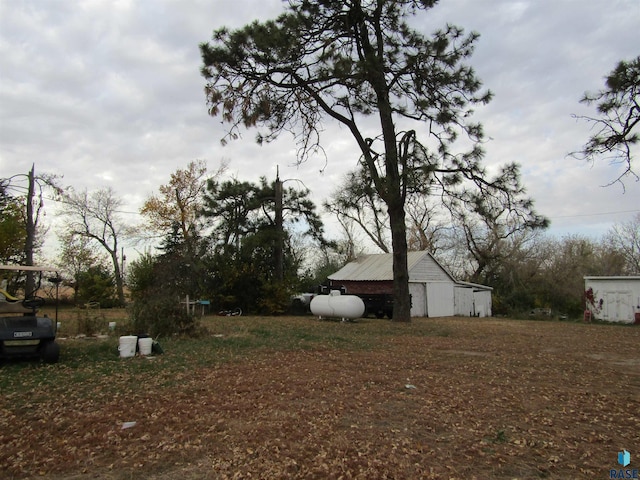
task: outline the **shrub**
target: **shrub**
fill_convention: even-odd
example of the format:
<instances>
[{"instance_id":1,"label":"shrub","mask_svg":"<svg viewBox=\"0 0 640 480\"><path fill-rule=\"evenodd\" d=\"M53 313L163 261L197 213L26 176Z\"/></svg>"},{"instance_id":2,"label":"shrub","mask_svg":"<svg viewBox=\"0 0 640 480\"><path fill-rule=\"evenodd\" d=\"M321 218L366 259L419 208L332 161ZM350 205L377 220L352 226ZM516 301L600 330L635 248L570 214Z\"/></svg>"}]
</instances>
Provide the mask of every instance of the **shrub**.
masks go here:
<instances>
[{"instance_id":1,"label":"shrub","mask_svg":"<svg viewBox=\"0 0 640 480\"><path fill-rule=\"evenodd\" d=\"M263 285L262 292L262 296L257 301L261 313L267 315L278 315L286 313L291 303L291 294L289 289L285 285L277 283Z\"/></svg>"},{"instance_id":2,"label":"shrub","mask_svg":"<svg viewBox=\"0 0 640 480\"><path fill-rule=\"evenodd\" d=\"M129 309L134 331L139 334L148 334L154 337L169 336L176 334L193 335L197 333L199 324L198 318L193 315L187 314L185 307L176 296L170 296L152 295L145 299L137 299L133 301Z\"/></svg>"},{"instance_id":3,"label":"shrub","mask_svg":"<svg viewBox=\"0 0 640 480\"><path fill-rule=\"evenodd\" d=\"M163 257L155 258L149 254L145 254L138 260L133 263L130 270L131 302L129 309L132 321L132 326L135 332L140 334L145 333L155 337L179 334L194 335L198 330L198 319L193 315L188 314L184 305L181 301L181 296L176 287L177 282L175 276L177 269Z\"/></svg>"}]
</instances>

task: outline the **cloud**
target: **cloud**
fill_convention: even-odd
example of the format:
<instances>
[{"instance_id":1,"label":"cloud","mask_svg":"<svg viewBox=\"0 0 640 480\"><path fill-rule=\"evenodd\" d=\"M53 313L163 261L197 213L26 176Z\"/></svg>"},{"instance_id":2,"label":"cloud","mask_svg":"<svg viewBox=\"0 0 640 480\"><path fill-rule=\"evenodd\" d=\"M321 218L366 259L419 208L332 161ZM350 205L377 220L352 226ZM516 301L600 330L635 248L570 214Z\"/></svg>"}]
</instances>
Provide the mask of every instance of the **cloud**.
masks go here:
<instances>
[{"instance_id":1,"label":"cloud","mask_svg":"<svg viewBox=\"0 0 640 480\"><path fill-rule=\"evenodd\" d=\"M281 178L297 178L310 188L318 205L339 185L343 174L355 166L359 154L348 132L327 120L323 140L324 153L296 166L296 145L289 134L262 148L254 143L255 130L244 131L242 138L223 147L224 125L207 115L198 43L210 40L212 31L225 25L234 29L257 19L275 18L285 5L281 1L243 2L224 0L140 0L134 1L0 0L0 177L26 172L34 162L38 171L64 175L63 184L90 190L111 186L127 201L127 211L137 211L143 200L168 181L171 173L196 159L205 159L213 171L224 158L230 160L229 172L242 180L256 180L263 175L273 179L278 166ZM640 208L640 183L630 182L624 195L618 187L600 187L617 176L615 169L605 164L587 165L567 157L568 152L579 148L589 136L589 126L572 118L572 114L595 113L578 101L584 92L603 88L603 79L619 60L637 55L640 8L636 0L521 0L442 0L435 8L415 19L414 25L428 34L449 22L482 34L470 62L485 85L496 94L493 101L475 113L491 140L486 146L486 162L494 172L503 163L515 161L522 165L524 183L541 213L553 218L551 233L579 232L602 233L614 222L628 219L634 214L595 215L604 212L625 212Z\"/></svg>"}]
</instances>

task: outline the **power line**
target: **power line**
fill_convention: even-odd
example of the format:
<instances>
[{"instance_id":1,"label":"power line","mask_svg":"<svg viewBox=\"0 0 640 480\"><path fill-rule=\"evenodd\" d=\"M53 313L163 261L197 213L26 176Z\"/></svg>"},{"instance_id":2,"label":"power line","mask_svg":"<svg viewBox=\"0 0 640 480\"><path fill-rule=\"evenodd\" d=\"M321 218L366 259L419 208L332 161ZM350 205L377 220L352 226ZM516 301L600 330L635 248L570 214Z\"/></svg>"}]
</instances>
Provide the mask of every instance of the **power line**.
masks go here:
<instances>
[{"instance_id":1,"label":"power line","mask_svg":"<svg viewBox=\"0 0 640 480\"><path fill-rule=\"evenodd\" d=\"M572 215L558 216L550 217L548 218L554 219L567 218L584 217L599 216L606 215L610 215L626 213L635 213L640 212L640 210L628 210L624 211L606 212L596 213L580 214Z\"/></svg>"},{"instance_id":2,"label":"power line","mask_svg":"<svg viewBox=\"0 0 640 480\"><path fill-rule=\"evenodd\" d=\"M51 197L44 195L41 196L43 200L52 201L52 202L66 204L65 200L62 200L57 198ZM128 214L135 215L140 215L140 212L133 211L119 210L114 210L114 213Z\"/></svg>"}]
</instances>

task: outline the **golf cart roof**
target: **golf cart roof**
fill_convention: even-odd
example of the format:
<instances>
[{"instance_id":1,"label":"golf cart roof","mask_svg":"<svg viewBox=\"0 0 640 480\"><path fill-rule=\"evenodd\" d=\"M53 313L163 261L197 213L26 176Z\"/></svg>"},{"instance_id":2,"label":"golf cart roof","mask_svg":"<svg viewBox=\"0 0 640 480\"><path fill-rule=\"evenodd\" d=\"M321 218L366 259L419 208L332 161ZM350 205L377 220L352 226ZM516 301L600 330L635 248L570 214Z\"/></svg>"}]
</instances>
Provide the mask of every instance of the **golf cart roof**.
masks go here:
<instances>
[{"instance_id":1,"label":"golf cart roof","mask_svg":"<svg viewBox=\"0 0 640 480\"><path fill-rule=\"evenodd\" d=\"M23 271L49 272L58 272L59 268L46 266L31 266L9 265L0 265L0 270Z\"/></svg>"}]
</instances>

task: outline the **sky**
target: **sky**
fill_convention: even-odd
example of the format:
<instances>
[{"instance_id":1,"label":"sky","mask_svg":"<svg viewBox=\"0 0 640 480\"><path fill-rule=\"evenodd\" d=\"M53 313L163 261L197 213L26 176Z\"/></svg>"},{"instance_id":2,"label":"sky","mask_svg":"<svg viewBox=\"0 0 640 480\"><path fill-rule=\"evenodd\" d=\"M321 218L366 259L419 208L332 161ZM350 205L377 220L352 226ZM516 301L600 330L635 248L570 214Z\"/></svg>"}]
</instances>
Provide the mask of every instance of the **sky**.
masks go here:
<instances>
[{"instance_id":1,"label":"sky","mask_svg":"<svg viewBox=\"0 0 640 480\"><path fill-rule=\"evenodd\" d=\"M205 160L211 173L228 161L228 175L243 181L257 181L261 175L274 180L278 167L281 179L299 180L310 189L318 207L340 183L345 172L354 168L359 156L354 140L336 125L327 122L322 141L326 154L296 166L296 145L286 133L276 142L258 147L253 130L245 131L240 139L221 145L226 126L207 113L199 45L210 40L213 30L225 26L235 29L255 20L274 19L286 6L280 0L0 0L0 179L27 172L34 163L37 172L60 175L59 184L90 192L111 186L123 201L123 216L137 224L139 207L177 170L198 159ZM502 164L515 161L521 165L522 180L538 212L552 219L548 235L560 237L575 234L598 238L615 224L629 221L640 212L640 183L631 179L624 185L605 186L619 176L619 170L606 162L584 163L567 155L587 142L591 126L571 115L594 115L595 110L578 102L584 93L604 89L604 78L619 61L640 55L640 0L442 0L437 6L413 19L416 28L428 34L450 23L481 34L469 63L495 98L486 106L476 108L475 120L482 122L487 138L485 163L492 172ZM47 220L56 230L56 203L46 199ZM336 222L325 216L329 234Z\"/></svg>"}]
</instances>

